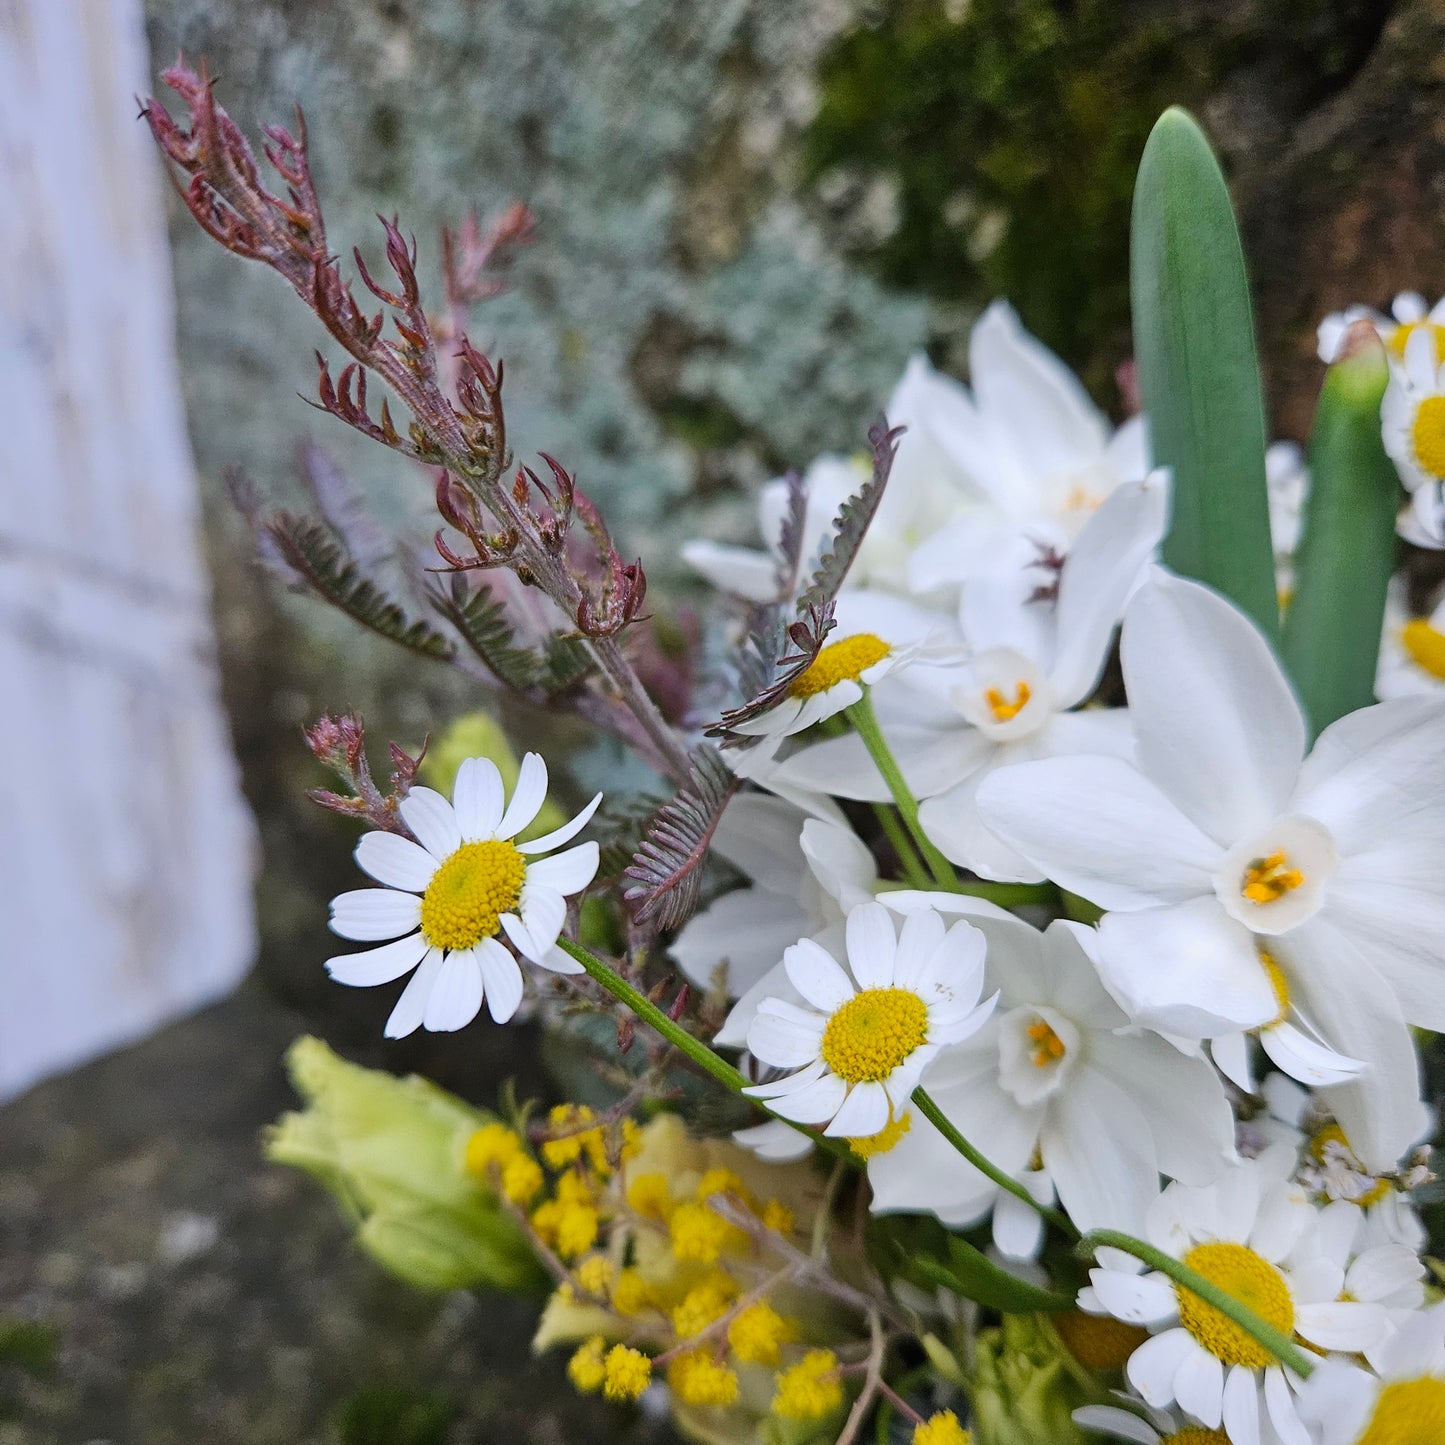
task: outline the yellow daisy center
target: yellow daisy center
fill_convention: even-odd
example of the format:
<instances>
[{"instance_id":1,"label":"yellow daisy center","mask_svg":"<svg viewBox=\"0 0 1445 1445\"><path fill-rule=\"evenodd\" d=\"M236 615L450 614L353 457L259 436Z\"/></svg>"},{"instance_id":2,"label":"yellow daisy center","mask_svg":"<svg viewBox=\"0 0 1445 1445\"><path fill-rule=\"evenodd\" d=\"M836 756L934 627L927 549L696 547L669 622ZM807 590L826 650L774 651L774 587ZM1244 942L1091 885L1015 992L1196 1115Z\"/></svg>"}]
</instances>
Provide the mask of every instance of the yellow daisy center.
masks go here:
<instances>
[{"instance_id":1,"label":"yellow daisy center","mask_svg":"<svg viewBox=\"0 0 1445 1445\"><path fill-rule=\"evenodd\" d=\"M922 999L910 990L894 987L865 989L840 1007L829 1019L821 1043L821 1057L832 1072L850 1084L883 1081L927 1039L928 1011Z\"/></svg>"},{"instance_id":2,"label":"yellow daisy center","mask_svg":"<svg viewBox=\"0 0 1445 1445\"><path fill-rule=\"evenodd\" d=\"M1445 1437L1445 1381L1432 1376L1388 1383L1382 1388L1369 1424L1355 1445L1435 1445Z\"/></svg>"},{"instance_id":3,"label":"yellow daisy center","mask_svg":"<svg viewBox=\"0 0 1445 1445\"><path fill-rule=\"evenodd\" d=\"M1445 396L1433 395L1424 398L1418 405L1412 427L1412 443L1415 456L1423 470L1436 477L1445 477Z\"/></svg>"},{"instance_id":4,"label":"yellow daisy center","mask_svg":"<svg viewBox=\"0 0 1445 1445\"><path fill-rule=\"evenodd\" d=\"M1310 1155L1320 1164L1326 1163L1328 1146L1334 1144L1350 1152L1351 1160L1357 1159L1343 1130L1336 1122L1325 1126L1311 1137L1308 1147ZM1394 1191L1390 1180L1379 1179L1373 1188L1352 1202L1363 1208L1367 1208L1382 1201Z\"/></svg>"},{"instance_id":5,"label":"yellow daisy center","mask_svg":"<svg viewBox=\"0 0 1445 1445\"><path fill-rule=\"evenodd\" d=\"M1026 681L1019 680L1015 685L1011 701L1006 694L996 687L991 687L985 691L985 699L995 720L1002 723L1012 720L1026 707L1031 697L1031 689Z\"/></svg>"},{"instance_id":6,"label":"yellow daisy center","mask_svg":"<svg viewBox=\"0 0 1445 1445\"><path fill-rule=\"evenodd\" d=\"M1113 1371L1122 1368L1134 1351L1150 1337L1147 1330L1109 1316L1095 1316L1075 1311L1054 1314L1051 1321L1062 1342L1076 1360L1090 1370Z\"/></svg>"},{"instance_id":7,"label":"yellow daisy center","mask_svg":"<svg viewBox=\"0 0 1445 1445\"><path fill-rule=\"evenodd\" d=\"M889 1152L911 1129L911 1110L897 1117L892 1117L884 1128L874 1135L848 1138L847 1142L852 1153L857 1157L866 1161L876 1155Z\"/></svg>"},{"instance_id":8,"label":"yellow daisy center","mask_svg":"<svg viewBox=\"0 0 1445 1445\"><path fill-rule=\"evenodd\" d=\"M1402 361L1408 343L1412 335L1424 327L1432 336L1434 343L1434 357L1437 365L1445 361L1445 326L1427 321L1418 321L1398 325L1391 334L1387 346L1389 351Z\"/></svg>"},{"instance_id":9,"label":"yellow daisy center","mask_svg":"<svg viewBox=\"0 0 1445 1445\"><path fill-rule=\"evenodd\" d=\"M825 691L844 681L857 681L862 673L888 656L891 650L890 645L872 633L859 633L824 646L813 661L790 685L789 693L792 697L806 699Z\"/></svg>"},{"instance_id":10,"label":"yellow daisy center","mask_svg":"<svg viewBox=\"0 0 1445 1445\"><path fill-rule=\"evenodd\" d=\"M1287 893L1301 887L1306 880L1302 871L1290 867L1286 852L1279 850L1267 856L1253 859L1246 867L1241 883L1241 893L1246 899L1257 904L1264 904L1276 901Z\"/></svg>"},{"instance_id":11,"label":"yellow daisy center","mask_svg":"<svg viewBox=\"0 0 1445 1445\"><path fill-rule=\"evenodd\" d=\"M516 910L526 875L526 860L510 841L492 840L463 844L441 864L424 893L421 908L421 932L432 947L449 950L467 949L500 931L500 914Z\"/></svg>"},{"instance_id":12,"label":"yellow daisy center","mask_svg":"<svg viewBox=\"0 0 1445 1445\"><path fill-rule=\"evenodd\" d=\"M1040 1018L1026 1028L1026 1035L1036 1045L1031 1054L1031 1061L1036 1068L1043 1068L1059 1061L1066 1055L1067 1049L1063 1041L1046 1021Z\"/></svg>"},{"instance_id":13,"label":"yellow daisy center","mask_svg":"<svg viewBox=\"0 0 1445 1445\"><path fill-rule=\"evenodd\" d=\"M1197 1426L1190 1426L1162 1438L1159 1445L1230 1445L1230 1438L1223 1431Z\"/></svg>"},{"instance_id":14,"label":"yellow daisy center","mask_svg":"<svg viewBox=\"0 0 1445 1445\"><path fill-rule=\"evenodd\" d=\"M1275 996L1279 1010L1277 1015L1267 1027L1272 1027L1284 1021L1291 1004L1291 994L1287 977L1276 959L1264 949L1259 949L1258 955Z\"/></svg>"},{"instance_id":15,"label":"yellow daisy center","mask_svg":"<svg viewBox=\"0 0 1445 1445\"><path fill-rule=\"evenodd\" d=\"M1404 624L1399 633L1401 645L1415 664L1438 680L1445 681L1445 635L1438 631L1424 618L1415 618Z\"/></svg>"},{"instance_id":16,"label":"yellow daisy center","mask_svg":"<svg viewBox=\"0 0 1445 1445\"><path fill-rule=\"evenodd\" d=\"M1236 1243L1213 1242L1195 1246L1184 1256L1183 1263L1240 1302L1286 1336L1293 1332L1295 1315L1293 1301L1282 1273L1256 1252ZM1273 1354L1223 1313L1181 1285L1175 1286L1181 1323L1205 1350L1226 1364L1237 1364L1260 1370L1275 1362Z\"/></svg>"}]
</instances>

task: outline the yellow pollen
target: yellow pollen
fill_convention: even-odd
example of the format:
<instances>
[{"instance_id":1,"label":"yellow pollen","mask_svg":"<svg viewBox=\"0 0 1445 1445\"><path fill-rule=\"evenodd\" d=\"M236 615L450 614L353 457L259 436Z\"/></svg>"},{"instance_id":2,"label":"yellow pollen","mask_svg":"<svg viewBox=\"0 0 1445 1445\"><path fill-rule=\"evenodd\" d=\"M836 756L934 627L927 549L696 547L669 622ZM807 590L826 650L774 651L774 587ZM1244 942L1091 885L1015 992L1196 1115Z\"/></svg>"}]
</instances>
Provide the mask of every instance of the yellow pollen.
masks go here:
<instances>
[{"instance_id":1,"label":"yellow pollen","mask_svg":"<svg viewBox=\"0 0 1445 1445\"><path fill-rule=\"evenodd\" d=\"M848 1138L847 1142L852 1153L857 1157L866 1161L876 1155L889 1152L911 1129L911 1110L897 1117L891 1116L887 1125L875 1135Z\"/></svg>"},{"instance_id":2,"label":"yellow pollen","mask_svg":"<svg viewBox=\"0 0 1445 1445\"><path fill-rule=\"evenodd\" d=\"M916 1425L912 1435L911 1445L971 1445L973 1438L972 1433L960 1424L954 1411L946 1410L932 1415L926 1420Z\"/></svg>"},{"instance_id":3,"label":"yellow pollen","mask_svg":"<svg viewBox=\"0 0 1445 1445\"><path fill-rule=\"evenodd\" d=\"M1325 1164L1328 1146L1333 1144L1349 1152L1349 1163L1358 1165L1358 1160L1342 1128L1336 1122L1325 1126L1312 1136L1308 1145L1308 1151L1317 1163ZM1393 1184L1387 1179L1379 1179L1373 1188L1353 1201L1359 1208L1367 1208L1380 1202L1393 1192ZM1359 1166L1359 1173L1365 1173L1363 1166Z\"/></svg>"},{"instance_id":4,"label":"yellow pollen","mask_svg":"<svg viewBox=\"0 0 1445 1445\"><path fill-rule=\"evenodd\" d=\"M441 864L424 893L421 906L421 930L430 946L450 950L467 949L500 931L500 914L516 909L526 874L525 858L510 841L490 840L462 845Z\"/></svg>"},{"instance_id":5,"label":"yellow pollen","mask_svg":"<svg viewBox=\"0 0 1445 1445\"><path fill-rule=\"evenodd\" d=\"M1195 1246L1183 1257L1184 1264L1243 1304L1287 1337L1294 1331L1295 1310L1288 1286L1280 1272L1255 1251L1236 1243L1214 1242ZM1238 1364L1253 1369L1263 1369L1276 1361L1272 1353L1223 1313L1183 1286L1175 1285L1181 1323L1205 1350L1226 1364Z\"/></svg>"},{"instance_id":6,"label":"yellow pollen","mask_svg":"<svg viewBox=\"0 0 1445 1445\"><path fill-rule=\"evenodd\" d=\"M1428 1376L1385 1384L1380 1393L1371 1420L1355 1445L1437 1445L1445 1436L1445 1380Z\"/></svg>"},{"instance_id":7,"label":"yellow pollen","mask_svg":"<svg viewBox=\"0 0 1445 1445\"><path fill-rule=\"evenodd\" d=\"M734 1403L738 1397L739 1383L736 1371L715 1359L710 1349L700 1348L677 1355L667 1367L668 1385L683 1404L701 1407L725 1407Z\"/></svg>"},{"instance_id":8,"label":"yellow pollen","mask_svg":"<svg viewBox=\"0 0 1445 1445\"><path fill-rule=\"evenodd\" d=\"M1026 707L1031 697L1031 689L1026 681L1020 680L1015 684L1014 699L1010 702L998 688L991 687L985 691L985 700L988 704L995 720L1000 723L1012 720Z\"/></svg>"},{"instance_id":9,"label":"yellow pollen","mask_svg":"<svg viewBox=\"0 0 1445 1445\"><path fill-rule=\"evenodd\" d=\"M829 1019L821 1042L820 1055L830 1070L848 1083L881 1082L927 1040L928 1013L926 1003L911 990L894 987L864 989L839 1008Z\"/></svg>"},{"instance_id":10,"label":"yellow pollen","mask_svg":"<svg viewBox=\"0 0 1445 1445\"><path fill-rule=\"evenodd\" d=\"M1400 629L1400 643L1414 663L1437 680L1445 681L1445 635L1435 629L1423 618L1413 618Z\"/></svg>"},{"instance_id":11,"label":"yellow pollen","mask_svg":"<svg viewBox=\"0 0 1445 1445\"><path fill-rule=\"evenodd\" d=\"M604 1373L603 1394L608 1401L618 1402L634 1400L642 1394L651 1380L651 1360L635 1348L619 1344L613 1346L603 1358Z\"/></svg>"},{"instance_id":12,"label":"yellow pollen","mask_svg":"<svg viewBox=\"0 0 1445 1445\"><path fill-rule=\"evenodd\" d=\"M1068 511L1096 511L1102 503L1104 497L1092 490L1076 484L1070 490L1064 500L1064 508Z\"/></svg>"},{"instance_id":13,"label":"yellow pollen","mask_svg":"<svg viewBox=\"0 0 1445 1445\"><path fill-rule=\"evenodd\" d=\"M1445 477L1445 396L1433 395L1424 398L1417 407L1411 431L1413 449L1416 460L1425 471L1435 477Z\"/></svg>"},{"instance_id":14,"label":"yellow pollen","mask_svg":"<svg viewBox=\"0 0 1445 1445\"><path fill-rule=\"evenodd\" d=\"M888 656L891 650L890 645L872 633L859 633L824 646L813 661L789 686L789 695L795 698L806 699L823 692L846 680L858 681L862 673Z\"/></svg>"},{"instance_id":15,"label":"yellow pollen","mask_svg":"<svg viewBox=\"0 0 1445 1445\"><path fill-rule=\"evenodd\" d=\"M1230 1437L1222 1431L1198 1426L1188 1426L1161 1439L1160 1445L1230 1445Z\"/></svg>"},{"instance_id":16,"label":"yellow pollen","mask_svg":"<svg viewBox=\"0 0 1445 1445\"><path fill-rule=\"evenodd\" d=\"M1287 855L1281 850L1267 856L1254 859L1246 866L1241 885L1241 894L1250 901L1261 905L1276 901L1305 882L1305 876L1301 871L1289 867Z\"/></svg>"},{"instance_id":17,"label":"yellow pollen","mask_svg":"<svg viewBox=\"0 0 1445 1445\"><path fill-rule=\"evenodd\" d=\"M1276 959L1264 949L1259 949L1258 954L1261 964L1265 971L1278 1005L1278 1015L1265 1027L1273 1027L1284 1021L1291 1004L1291 995L1287 977Z\"/></svg>"},{"instance_id":18,"label":"yellow pollen","mask_svg":"<svg viewBox=\"0 0 1445 1445\"><path fill-rule=\"evenodd\" d=\"M1042 1019L1038 1019L1026 1029L1026 1033L1036 1046L1031 1055L1031 1060L1035 1067L1042 1068L1059 1061L1067 1054L1066 1046L1049 1024Z\"/></svg>"},{"instance_id":19,"label":"yellow pollen","mask_svg":"<svg viewBox=\"0 0 1445 1445\"><path fill-rule=\"evenodd\" d=\"M1067 1349L1080 1364L1091 1370L1110 1371L1121 1369L1135 1350L1149 1338L1147 1330L1109 1316L1094 1316L1074 1311L1057 1314L1051 1317L1055 1329Z\"/></svg>"},{"instance_id":20,"label":"yellow pollen","mask_svg":"<svg viewBox=\"0 0 1445 1445\"><path fill-rule=\"evenodd\" d=\"M1387 346L1388 350L1399 359L1403 360L1406 347L1412 335L1423 327L1431 334L1434 342L1434 358L1437 366L1445 361L1445 326L1427 321L1417 321L1398 325L1391 334Z\"/></svg>"},{"instance_id":21,"label":"yellow pollen","mask_svg":"<svg viewBox=\"0 0 1445 1445\"><path fill-rule=\"evenodd\" d=\"M801 1361L776 1376L776 1391L770 1409L782 1418L802 1420L822 1418L839 1409L843 1402L843 1388L837 1373L839 1360L831 1350L813 1349L807 1352Z\"/></svg>"}]
</instances>

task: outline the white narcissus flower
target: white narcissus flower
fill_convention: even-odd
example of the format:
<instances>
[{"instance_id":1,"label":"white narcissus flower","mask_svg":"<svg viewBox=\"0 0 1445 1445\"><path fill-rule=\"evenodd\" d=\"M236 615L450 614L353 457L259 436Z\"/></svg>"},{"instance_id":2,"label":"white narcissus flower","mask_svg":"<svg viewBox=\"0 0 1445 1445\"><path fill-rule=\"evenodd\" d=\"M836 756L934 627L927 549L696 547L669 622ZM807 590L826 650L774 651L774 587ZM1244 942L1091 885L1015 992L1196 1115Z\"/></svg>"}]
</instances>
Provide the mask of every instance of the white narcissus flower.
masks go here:
<instances>
[{"instance_id":1,"label":"white narcissus flower","mask_svg":"<svg viewBox=\"0 0 1445 1445\"><path fill-rule=\"evenodd\" d=\"M980 824L973 799L979 787L994 769L1027 759L1089 752L1127 754L1133 746L1124 710L1075 710L1095 690L1108 657L1112 636L1129 596L1145 573L1165 527L1168 491L1161 473L1119 488L1093 513L1063 565L1040 568L1036 549L1016 558L1015 570L973 580L963 591L961 617L965 641L973 650L968 662L956 668L920 667L907 674L908 693L878 694L880 723L909 785L924 801L920 816L925 831L949 859L989 878L1037 882L1044 876ZM891 795L859 736L852 734L805 748L780 765L777 773L791 786L826 791L840 797L881 801ZM927 689L927 701L913 695Z\"/></svg>"},{"instance_id":2,"label":"white narcissus flower","mask_svg":"<svg viewBox=\"0 0 1445 1445\"><path fill-rule=\"evenodd\" d=\"M668 950L691 981L704 988L711 987L720 964L725 965L724 988L730 997L741 996L773 968L791 943L842 923L849 908L872 897L877 881L877 865L870 851L844 822L811 817L783 798L748 792L733 799L724 812L713 839L713 850L751 879L750 885L722 895L688 921Z\"/></svg>"},{"instance_id":3,"label":"white narcissus flower","mask_svg":"<svg viewBox=\"0 0 1445 1445\"><path fill-rule=\"evenodd\" d=\"M1150 470L1145 420L1137 416L1115 430L1067 366L1024 328L1009 303L995 300L972 329L969 346L970 391L958 391L930 415L930 437L986 505L965 511L955 519L935 518L931 537L915 550L910 566L910 584L917 593L963 583L993 570L1021 537L1064 556L1092 514L1120 483L1142 480Z\"/></svg>"},{"instance_id":4,"label":"white narcissus flower","mask_svg":"<svg viewBox=\"0 0 1445 1445\"><path fill-rule=\"evenodd\" d=\"M861 700L864 690L900 668L919 661L948 662L961 654L955 631L949 621L900 598L881 593L850 591L836 599L835 625L815 658L792 682L785 696L761 715L734 725L735 733L769 740L790 736L841 713ZM789 782L784 768L778 774Z\"/></svg>"},{"instance_id":5,"label":"white narcissus flower","mask_svg":"<svg viewBox=\"0 0 1445 1445\"><path fill-rule=\"evenodd\" d=\"M1310 487L1310 475L1300 447L1295 442L1284 441L1274 443L1267 449L1265 458L1271 537L1275 560L1276 588L1282 599L1287 598L1293 587L1293 568L1302 533L1304 510Z\"/></svg>"},{"instance_id":6,"label":"white narcissus flower","mask_svg":"<svg viewBox=\"0 0 1445 1445\"><path fill-rule=\"evenodd\" d=\"M1381 699L1436 693L1445 687L1445 599L1441 600L1428 616L1415 616L1409 608L1406 579L1397 575L1389 583L1375 683L1375 694Z\"/></svg>"},{"instance_id":7,"label":"white narcissus flower","mask_svg":"<svg viewBox=\"0 0 1445 1445\"><path fill-rule=\"evenodd\" d=\"M1431 308L1420 293L1404 292L1395 297L1388 317L1370 307L1357 304L1327 316L1317 329L1318 356L1328 365L1339 359L1344 338L1352 323L1363 320L1372 324L1389 351L1397 358L1402 357L1409 338L1417 332L1425 332L1434 338L1440 360L1445 361L1445 299Z\"/></svg>"},{"instance_id":8,"label":"white narcissus flower","mask_svg":"<svg viewBox=\"0 0 1445 1445\"><path fill-rule=\"evenodd\" d=\"M473 1021L484 999L495 1022L507 1022L521 1001L524 981L516 959L500 939L503 934L528 961L561 974L583 971L556 943L566 914L566 898L581 892L596 875L599 845L590 841L549 857L542 856L572 839L590 820L603 796L599 793L569 823L526 843L515 840L535 819L547 797L547 768L539 754L524 756L509 804L497 766L486 758L467 759L459 766L451 803L432 789L414 786L400 804L401 817L417 841L383 830L362 835L355 853L360 868L385 887L344 892L331 902L331 929L341 937L357 941L394 940L380 947L327 960L330 977L352 987L386 984L416 969L386 1023L386 1037L402 1038L419 1028L452 1032Z\"/></svg>"},{"instance_id":9,"label":"white narcissus flower","mask_svg":"<svg viewBox=\"0 0 1445 1445\"><path fill-rule=\"evenodd\" d=\"M1270 1025L1262 1041L1279 1068L1368 1066L1323 1094L1359 1155L1371 1169L1388 1169L1421 1133L1417 1062L1408 1024L1445 1029L1445 974L1438 941L1445 935L1445 786L1445 702L1418 697L1359 710L1328 727L1306 757L1304 716L1266 642L1250 621L1208 588L1160 573L1135 596L1125 617L1121 655L1137 742L1137 765L1105 757L1053 758L998 771L984 781L977 800L985 823L1059 885L1110 911L1100 924L1100 970L1106 986L1136 1020L1170 1034L1199 1040ZM1320 1043L1288 1020L1306 1018Z\"/></svg>"},{"instance_id":10,"label":"white narcissus flower","mask_svg":"<svg viewBox=\"0 0 1445 1445\"><path fill-rule=\"evenodd\" d=\"M1320 1445L1430 1445L1445 1439L1445 1305L1438 1305L1399 1320L1393 1333L1367 1353L1370 1371L1335 1358L1322 1363L1301 1389L1300 1410L1317 1429Z\"/></svg>"},{"instance_id":11,"label":"white narcissus flower","mask_svg":"<svg viewBox=\"0 0 1445 1445\"><path fill-rule=\"evenodd\" d=\"M1405 343L1402 361L1391 365L1391 376L1380 408L1383 446L1394 463L1402 483L1411 496L1411 505L1401 518L1398 529L1405 539L1417 545L1437 549L1445 547L1443 491L1445 487L1445 366L1441 359L1434 329L1416 329Z\"/></svg>"},{"instance_id":12,"label":"white narcissus flower","mask_svg":"<svg viewBox=\"0 0 1445 1445\"><path fill-rule=\"evenodd\" d=\"M744 1092L765 1101L772 1112L802 1124L825 1125L828 1136L868 1136L880 1133L905 1106L924 1071L942 1047L962 1040L981 1027L993 1010L993 998L982 1005L984 938L971 924L961 921L946 930L942 918L930 910L909 914L898 931L888 910L879 903L862 903L849 912L845 925L847 969L812 939L800 940L783 957L788 978L805 1006L780 998L766 998L759 1004L747 1034L748 1049L762 1063L795 1071L779 1079L747 1088Z\"/></svg>"},{"instance_id":13,"label":"white narcissus flower","mask_svg":"<svg viewBox=\"0 0 1445 1445\"><path fill-rule=\"evenodd\" d=\"M1200 1189L1172 1183L1148 1210L1146 1240L1245 1304L1275 1329L1319 1350L1355 1352L1371 1349L1387 1336L1391 1324L1384 1306L1341 1299L1346 1271L1320 1247L1318 1214L1287 1180L1294 1153L1284 1145L1231 1168L1214 1184ZM1263 1345L1215 1308L1159 1271L1141 1275L1139 1262L1114 1250L1103 1250L1078 1303L1088 1313L1106 1313L1149 1330L1152 1336L1129 1356L1125 1377L1152 1408L1178 1407L1211 1430L1222 1427L1232 1445L1256 1445L1274 1435L1286 1445L1309 1445L1293 1393L1299 1384Z\"/></svg>"},{"instance_id":14,"label":"white narcissus flower","mask_svg":"<svg viewBox=\"0 0 1445 1445\"><path fill-rule=\"evenodd\" d=\"M1057 920L1043 933L1011 916L972 918L987 940L988 977L1000 987L995 1017L971 1039L944 1049L929 1070L928 1091L943 1112L994 1165L1025 1182L1038 1195L1056 1196L1081 1231L1105 1227L1137 1233L1158 1190L1160 1173L1202 1184L1214 1178L1234 1156L1232 1113L1218 1076L1203 1057L1186 1055L1156 1034L1136 1029L1102 988L1092 961L1093 929ZM995 1197L995 1242L1003 1253L1026 1258L1038 1249L1040 1217L975 1171L925 1119L904 1116L908 1126L887 1152L875 1149L868 1163L876 1210L929 1210L951 1224L972 1223Z\"/></svg>"}]
</instances>

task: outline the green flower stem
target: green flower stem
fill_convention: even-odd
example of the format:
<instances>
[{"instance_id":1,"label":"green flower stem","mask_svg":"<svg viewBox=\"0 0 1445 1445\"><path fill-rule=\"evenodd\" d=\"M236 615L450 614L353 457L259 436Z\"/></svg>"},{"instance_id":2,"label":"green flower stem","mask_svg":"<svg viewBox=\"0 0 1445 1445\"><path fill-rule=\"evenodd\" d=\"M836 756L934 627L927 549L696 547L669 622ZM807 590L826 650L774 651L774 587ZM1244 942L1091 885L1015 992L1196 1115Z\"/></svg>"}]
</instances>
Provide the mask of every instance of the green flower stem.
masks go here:
<instances>
[{"instance_id":1,"label":"green flower stem","mask_svg":"<svg viewBox=\"0 0 1445 1445\"><path fill-rule=\"evenodd\" d=\"M1078 1245L1079 1255L1089 1258L1101 1247L1111 1247L1130 1254L1157 1270L1219 1311L1273 1354L1282 1363L1302 1378L1307 1378L1314 1370L1314 1362L1285 1334L1268 1323L1229 1293L1180 1261L1129 1235L1109 1230L1096 1230L1087 1235Z\"/></svg>"},{"instance_id":2,"label":"green flower stem","mask_svg":"<svg viewBox=\"0 0 1445 1445\"><path fill-rule=\"evenodd\" d=\"M874 803L873 810L876 818L898 857L907 883L917 889L927 890L934 886L895 809L884 803Z\"/></svg>"},{"instance_id":3,"label":"green flower stem","mask_svg":"<svg viewBox=\"0 0 1445 1445\"><path fill-rule=\"evenodd\" d=\"M865 688L861 700L846 710L846 715L859 735L888 787L903 821L925 860L936 884L941 888L955 891L959 887L955 871L950 863L926 835L919 822L919 808L883 735L874 711L869 693Z\"/></svg>"},{"instance_id":4,"label":"green flower stem","mask_svg":"<svg viewBox=\"0 0 1445 1445\"><path fill-rule=\"evenodd\" d=\"M958 1130L947 1118L924 1088L920 1085L912 1092L911 1101L966 1160L1000 1187L1020 1200L1071 1239L1079 1239L1079 1231L1064 1214L1035 1200L1023 1185L985 1158Z\"/></svg>"},{"instance_id":5,"label":"green flower stem","mask_svg":"<svg viewBox=\"0 0 1445 1445\"><path fill-rule=\"evenodd\" d=\"M749 1082L739 1070L685 1030L647 997L624 979L603 960L578 943L561 936L557 945L583 967L586 972L609 993L660 1034L674 1047L716 1080L734 1092L741 1093ZM829 1154L860 1164L844 1141L825 1137L791 1120L784 1120ZM766 1102L750 1100L766 1110Z\"/></svg>"}]
</instances>

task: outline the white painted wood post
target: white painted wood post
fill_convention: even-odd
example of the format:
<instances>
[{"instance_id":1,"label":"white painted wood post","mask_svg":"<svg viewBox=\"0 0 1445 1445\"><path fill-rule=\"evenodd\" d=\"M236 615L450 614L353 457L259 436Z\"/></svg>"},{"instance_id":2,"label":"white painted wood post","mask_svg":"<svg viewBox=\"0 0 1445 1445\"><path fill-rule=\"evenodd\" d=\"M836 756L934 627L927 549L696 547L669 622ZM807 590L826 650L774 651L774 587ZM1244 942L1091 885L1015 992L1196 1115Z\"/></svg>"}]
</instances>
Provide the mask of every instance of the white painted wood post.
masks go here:
<instances>
[{"instance_id":1,"label":"white painted wood post","mask_svg":"<svg viewBox=\"0 0 1445 1445\"><path fill-rule=\"evenodd\" d=\"M196 483L180 398L161 171L133 96L152 89L140 0L0 0L0 501L0 1098L229 991L254 954L251 891L255 846L218 693Z\"/></svg>"}]
</instances>

